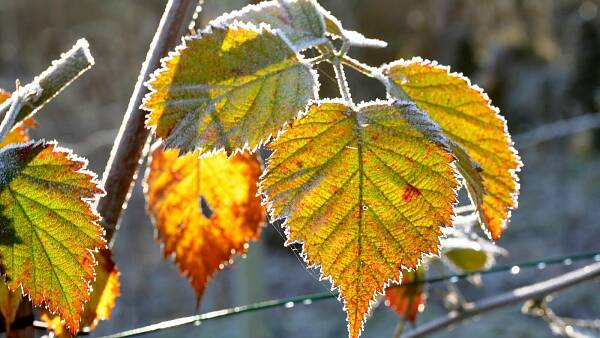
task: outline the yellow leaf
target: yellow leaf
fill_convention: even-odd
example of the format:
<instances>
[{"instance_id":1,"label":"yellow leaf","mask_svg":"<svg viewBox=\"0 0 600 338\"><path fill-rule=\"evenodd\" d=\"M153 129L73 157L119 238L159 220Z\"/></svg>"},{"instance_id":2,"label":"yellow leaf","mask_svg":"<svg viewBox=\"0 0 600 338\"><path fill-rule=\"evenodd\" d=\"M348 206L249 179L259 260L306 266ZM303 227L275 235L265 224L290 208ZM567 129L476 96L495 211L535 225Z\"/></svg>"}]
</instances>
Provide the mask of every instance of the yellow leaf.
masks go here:
<instances>
[{"instance_id":1,"label":"yellow leaf","mask_svg":"<svg viewBox=\"0 0 600 338\"><path fill-rule=\"evenodd\" d=\"M15 319L16 313L20 303L22 293L20 288L15 291L11 291L5 283L4 278L0 277L0 312L4 320L5 328L5 332L9 332L11 325Z\"/></svg>"},{"instance_id":2,"label":"yellow leaf","mask_svg":"<svg viewBox=\"0 0 600 338\"><path fill-rule=\"evenodd\" d=\"M498 109L492 106L488 96L478 87L471 85L468 79L458 74L450 72L448 67L440 66L433 62L416 58L409 61L398 61L383 67L383 72L395 85L400 87L420 108L429 114L434 121L440 125L446 135L465 149L468 154L481 168L481 175L485 191L472 186L468 188L471 197L478 208L480 218L494 240L499 239L509 219L511 210L517 207L517 199L519 188L517 173L522 165L508 133L505 119L500 115ZM390 88L392 93L396 89Z\"/></svg>"},{"instance_id":3,"label":"yellow leaf","mask_svg":"<svg viewBox=\"0 0 600 338\"><path fill-rule=\"evenodd\" d=\"M91 295L91 299L85 305L84 312L82 316L82 327L88 327L94 330L100 320L108 320L112 311L115 306L116 299L120 296L120 273L116 265L112 259L110 251L106 249L98 251L95 256L98 263L96 267L96 279L92 286L93 290Z\"/></svg>"},{"instance_id":4,"label":"yellow leaf","mask_svg":"<svg viewBox=\"0 0 600 338\"><path fill-rule=\"evenodd\" d=\"M441 132L414 104L406 102L378 102L362 105L356 111L335 100L312 105L306 116L295 121L291 127L269 146L274 152L269 159L266 174L261 184L261 191L265 196L272 217L285 218L289 244L296 242L303 242L303 252L309 265L321 265L322 278L331 278L332 283L339 288L348 318L350 337L358 337L367 314L377 293L382 293L385 286L401 280L401 267L415 268L425 254L438 254L442 228L451 226L458 182L452 164L454 159Z\"/></svg>"},{"instance_id":5,"label":"yellow leaf","mask_svg":"<svg viewBox=\"0 0 600 338\"><path fill-rule=\"evenodd\" d=\"M229 153L246 148L254 149L272 135L276 134L285 123L293 120L311 99L317 97L317 77L308 64L304 63L278 34L263 26L258 30L249 26L232 26L228 28L215 27L199 36L187 38L183 44L163 62L163 67L157 71L147 85L151 91L144 100L144 108L150 111L146 125L154 128L157 136L165 140L165 147L179 149L183 153L192 152L197 148L203 153L223 149Z\"/></svg>"},{"instance_id":6,"label":"yellow leaf","mask_svg":"<svg viewBox=\"0 0 600 338\"><path fill-rule=\"evenodd\" d=\"M187 277L194 288L199 301L209 279L232 260L235 253L244 253L248 246L248 241L258 239L261 225L265 218L265 212L257 195L257 183L261 168L256 158L247 154L238 154L228 159L223 152L216 153L209 157L200 158L197 151L180 157L177 150L164 150L157 148L153 153L147 177L147 185L146 192L148 209L156 225L158 236L163 243L165 258L173 254L181 272Z\"/></svg>"}]
</instances>

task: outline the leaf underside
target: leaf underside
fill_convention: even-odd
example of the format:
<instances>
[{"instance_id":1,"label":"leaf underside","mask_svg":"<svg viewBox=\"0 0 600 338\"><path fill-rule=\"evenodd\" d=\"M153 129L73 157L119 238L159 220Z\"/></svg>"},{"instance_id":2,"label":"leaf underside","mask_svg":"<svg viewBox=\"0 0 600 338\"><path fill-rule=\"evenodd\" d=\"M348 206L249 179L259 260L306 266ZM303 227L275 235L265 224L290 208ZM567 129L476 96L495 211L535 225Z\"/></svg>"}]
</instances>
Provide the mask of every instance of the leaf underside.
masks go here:
<instances>
[{"instance_id":1,"label":"leaf underside","mask_svg":"<svg viewBox=\"0 0 600 338\"><path fill-rule=\"evenodd\" d=\"M77 332L84 303L89 299L90 285L94 278L94 250L105 247L102 229L97 225L98 216L93 212L89 203L102 192L91 173L84 170L85 162L76 158L70 153L58 148L52 143L40 141L5 147L0 152L0 162L3 166L0 176L0 254L3 270L8 280L7 284L13 291L20 286L31 299L34 305L45 306L52 312L58 313L72 333Z\"/></svg>"},{"instance_id":2,"label":"leaf underside","mask_svg":"<svg viewBox=\"0 0 600 338\"><path fill-rule=\"evenodd\" d=\"M255 5L249 5L240 10L223 15L210 23L214 26L229 26L237 21L254 24L258 26L262 23L269 25L272 29L281 31L296 51L308 48L325 41L325 25L323 17L316 2L312 0L284 0L282 1L265 1Z\"/></svg>"},{"instance_id":3,"label":"leaf underside","mask_svg":"<svg viewBox=\"0 0 600 338\"><path fill-rule=\"evenodd\" d=\"M387 283L400 280L400 267L415 268L424 254L438 254L439 237L442 233L442 227L450 226L458 183L452 165L454 158L448 149L437 141L441 139L440 131L427 121L415 105L405 102L386 102L365 104L355 111L341 103L330 101L312 105L306 116L295 121L290 129L269 145L274 152L269 159L266 173L261 183L261 189L273 218L286 218L288 243L303 242L303 251L309 265L320 265L323 278L331 277L332 283L339 288L348 318L350 337L358 337L367 314L377 293L381 293Z\"/></svg>"},{"instance_id":4,"label":"leaf underside","mask_svg":"<svg viewBox=\"0 0 600 338\"><path fill-rule=\"evenodd\" d=\"M317 76L308 65L299 60L296 54L279 35L264 27L259 30L246 26L237 25L226 28L215 27L199 36L186 39L184 45L163 62L163 67L157 71L147 85L151 90L144 102L144 108L150 111L147 124L155 129L157 136L165 140L165 147L181 149L182 153L192 152L197 148L203 153L224 149L230 154L236 150L247 148L254 149L272 135L276 134L285 123L293 120L309 101L317 96Z\"/></svg>"},{"instance_id":5,"label":"leaf underside","mask_svg":"<svg viewBox=\"0 0 600 338\"><path fill-rule=\"evenodd\" d=\"M265 219L265 212L257 195L257 183L261 168L256 158L247 154L237 154L228 160L223 152L199 159L198 152L179 157L178 150L154 150L146 180L147 184L146 194L148 209L155 223L159 239L162 240L165 257L173 254L181 272L187 276L194 289L199 301L209 279L232 259L235 253L245 253L250 240L258 239L261 226Z\"/></svg>"},{"instance_id":6,"label":"leaf underside","mask_svg":"<svg viewBox=\"0 0 600 338\"><path fill-rule=\"evenodd\" d=\"M475 185L467 186L471 197L477 205L480 218L494 240L499 239L510 216L510 211L516 207L519 187L516 173L522 165L516 151L512 146L512 141L507 131L506 122L495 107L491 106L489 98L477 87L471 85L468 79L456 73L450 73L449 69L419 58L408 61L399 61L383 67L383 71L395 85L400 86L405 93L441 127L446 135L465 149L468 155L480 166L484 189L480 189Z\"/></svg>"}]
</instances>

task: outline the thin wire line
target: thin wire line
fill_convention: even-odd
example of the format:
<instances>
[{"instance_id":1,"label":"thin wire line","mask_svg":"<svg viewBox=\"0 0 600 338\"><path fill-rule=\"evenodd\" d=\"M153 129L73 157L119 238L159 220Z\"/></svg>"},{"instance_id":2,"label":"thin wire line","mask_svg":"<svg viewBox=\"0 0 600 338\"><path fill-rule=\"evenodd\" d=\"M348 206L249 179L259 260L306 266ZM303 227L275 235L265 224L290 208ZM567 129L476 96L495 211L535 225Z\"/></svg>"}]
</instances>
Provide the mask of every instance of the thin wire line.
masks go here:
<instances>
[{"instance_id":1,"label":"thin wire line","mask_svg":"<svg viewBox=\"0 0 600 338\"><path fill-rule=\"evenodd\" d=\"M210 312L202 314L179 318L158 323L101 337L102 338L120 338L136 336L190 324L199 324L203 321L237 315L249 312L258 311L283 306L289 307L295 304L310 304L314 302L337 297L339 293L333 292L322 292L264 301ZM544 259L525 261L511 264L499 265L487 270L482 270L459 274L452 274L419 280L404 284L402 285L425 284L431 284L451 280L459 280L474 275L479 274L483 275L488 274L507 271L514 271L516 266L520 269L527 268L544 268L550 265L561 264L569 265L577 261L592 259L596 261L600 261L600 251L561 256Z\"/></svg>"}]
</instances>

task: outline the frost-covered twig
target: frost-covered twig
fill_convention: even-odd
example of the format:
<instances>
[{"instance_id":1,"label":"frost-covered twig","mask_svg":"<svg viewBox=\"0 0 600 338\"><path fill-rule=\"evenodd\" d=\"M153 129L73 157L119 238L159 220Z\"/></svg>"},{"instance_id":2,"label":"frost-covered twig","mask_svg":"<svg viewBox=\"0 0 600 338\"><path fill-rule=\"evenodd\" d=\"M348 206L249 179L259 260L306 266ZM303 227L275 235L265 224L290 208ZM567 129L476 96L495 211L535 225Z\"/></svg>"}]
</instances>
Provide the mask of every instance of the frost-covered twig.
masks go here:
<instances>
[{"instance_id":1,"label":"frost-covered twig","mask_svg":"<svg viewBox=\"0 0 600 338\"><path fill-rule=\"evenodd\" d=\"M50 67L34 78L32 82L22 88L39 88L37 95L21 106L16 115L15 122L20 122L28 116L33 114L52 99L74 80L94 65L94 60L90 51L88 42L84 39L79 39L69 50L61 55L60 59L53 61ZM10 103L7 99L4 104L0 105L0 115L8 111L10 107Z\"/></svg>"},{"instance_id":2,"label":"frost-covered twig","mask_svg":"<svg viewBox=\"0 0 600 338\"><path fill-rule=\"evenodd\" d=\"M38 84L34 82L22 88L18 80L16 82L16 89L9 100L5 100L10 102L10 107L7 114L4 117L0 125L0 141L4 139L13 127L15 123L18 114L26 103L38 97L42 91Z\"/></svg>"}]
</instances>

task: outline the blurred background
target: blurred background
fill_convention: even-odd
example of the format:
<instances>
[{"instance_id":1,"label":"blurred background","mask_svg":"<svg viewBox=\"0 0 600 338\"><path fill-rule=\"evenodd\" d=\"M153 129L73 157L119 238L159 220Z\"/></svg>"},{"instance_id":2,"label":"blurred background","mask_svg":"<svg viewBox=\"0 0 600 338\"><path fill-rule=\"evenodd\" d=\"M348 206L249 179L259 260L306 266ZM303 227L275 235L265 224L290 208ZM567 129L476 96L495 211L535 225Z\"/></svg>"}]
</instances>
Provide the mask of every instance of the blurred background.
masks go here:
<instances>
[{"instance_id":1,"label":"blurred background","mask_svg":"<svg viewBox=\"0 0 600 338\"><path fill-rule=\"evenodd\" d=\"M519 207L499 244L510 253L498 261L505 263L600 249L600 131L587 131L544 142L532 141L529 131L544 124L600 111L600 1L550 0L420 0L320 0L322 5L343 21L345 27L390 42L387 50L351 50L351 55L372 65L415 56L436 60L461 72L485 89L506 118L525 166L520 174L521 190ZM149 43L166 2L161 0L0 0L0 88L12 91L16 77L26 84L82 36L88 39L97 64L37 115L40 127L33 132L36 137L55 138L90 160L90 168L101 175ZM318 281L316 271L308 271L292 248L284 248L281 230L276 226L265 227L260 241L252 244L246 258L241 258L211 281L198 309L193 290L170 260L164 260L159 244L154 239L154 228L145 213L144 199L138 183L122 222L113 253L121 271L122 292L111 320L100 324L93 337L191 314L269 299L330 290L327 282ZM330 300L314 304L256 312L149 335L153 337L346 337L345 316L338 301ZM519 306L515 305L472 320L434 337L549 337L552 333L544 321L521 315ZM473 300L568 271L574 266L486 276L482 288L463 282L458 284L467 299ZM591 318L600 317L600 294L597 281L574 288L557 296L552 308L563 316ZM384 306L378 307L367 324L364 337L391 337L399 317ZM349 79L356 101L385 97L384 87L349 71ZM206 0L197 28L223 12L241 8L248 0ZM445 312L433 286L426 309L417 320L417 325ZM322 96L337 95L332 69L322 65Z\"/></svg>"}]
</instances>

